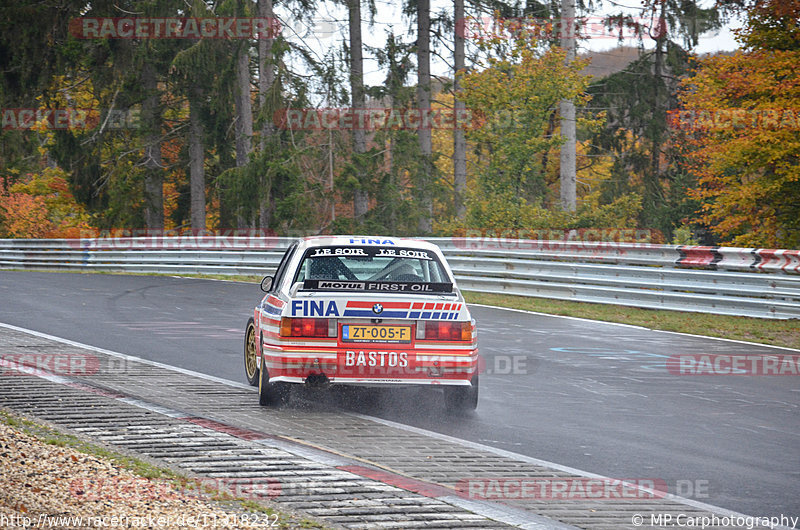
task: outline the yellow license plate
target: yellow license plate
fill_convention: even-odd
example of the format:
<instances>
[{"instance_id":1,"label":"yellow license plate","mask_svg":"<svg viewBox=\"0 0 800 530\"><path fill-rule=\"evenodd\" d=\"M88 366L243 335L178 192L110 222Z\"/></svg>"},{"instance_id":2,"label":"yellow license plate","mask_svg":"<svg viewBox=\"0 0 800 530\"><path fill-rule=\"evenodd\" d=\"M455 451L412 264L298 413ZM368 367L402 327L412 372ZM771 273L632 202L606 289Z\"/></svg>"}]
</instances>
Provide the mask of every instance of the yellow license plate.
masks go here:
<instances>
[{"instance_id":1,"label":"yellow license plate","mask_svg":"<svg viewBox=\"0 0 800 530\"><path fill-rule=\"evenodd\" d=\"M342 340L346 342L373 342L396 343L411 343L411 326L365 325L342 325Z\"/></svg>"}]
</instances>

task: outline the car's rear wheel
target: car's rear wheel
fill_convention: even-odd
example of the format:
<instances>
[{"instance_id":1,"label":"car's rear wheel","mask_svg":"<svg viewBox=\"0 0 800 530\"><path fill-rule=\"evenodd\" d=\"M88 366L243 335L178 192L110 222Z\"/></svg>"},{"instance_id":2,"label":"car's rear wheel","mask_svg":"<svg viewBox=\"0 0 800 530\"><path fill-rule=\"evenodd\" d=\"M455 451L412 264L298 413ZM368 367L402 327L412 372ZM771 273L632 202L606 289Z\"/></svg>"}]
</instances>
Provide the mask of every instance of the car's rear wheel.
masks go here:
<instances>
[{"instance_id":1,"label":"car's rear wheel","mask_svg":"<svg viewBox=\"0 0 800 530\"><path fill-rule=\"evenodd\" d=\"M247 324L244 342L244 362L246 377L250 385L254 386L258 386L259 382L259 369L257 363L258 350L256 346L256 332L254 324L254 319L250 318Z\"/></svg>"},{"instance_id":2,"label":"car's rear wheel","mask_svg":"<svg viewBox=\"0 0 800 530\"><path fill-rule=\"evenodd\" d=\"M463 413L473 411L477 408L479 388L479 377L476 373L471 380L472 385L468 387L466 386L448 386L443 388L446 408L450 411Z\"/></svg>"},{"instance_id":3,"label":"car's rear wheel","mask_svg":"<svg viewBox=\"0 0 800 530\"><path fill-rule=\"evenodd\" d=\"M275 406L283 404L288 400L289 389L287 383L273 382L269 382L269 374L266 366L262 366L258 379L259 383L258 387L259 391L259 404L262 406Z\"/></svg>"}]
</instances>

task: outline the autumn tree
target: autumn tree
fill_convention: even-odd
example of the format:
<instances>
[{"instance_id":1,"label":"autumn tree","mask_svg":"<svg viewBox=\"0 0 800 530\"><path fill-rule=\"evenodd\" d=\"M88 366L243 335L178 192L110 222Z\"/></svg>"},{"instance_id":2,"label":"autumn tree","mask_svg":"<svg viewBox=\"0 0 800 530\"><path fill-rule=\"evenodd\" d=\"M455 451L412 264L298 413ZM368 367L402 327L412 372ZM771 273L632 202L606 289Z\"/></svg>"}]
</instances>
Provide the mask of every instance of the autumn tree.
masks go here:
<instances>
[{"instance_id":1,"label":"autumn tree","mask_svg":"<svg viewBox=\"0 0 800 530\"><path fill-rule=\"evenodd\" d=\"M560 145L562 138L547 133L551 119L561 99L571 99L581 104L587 101L586 88L589 80L579 73L584 64L579 61L565 64L565 53L558 48L530 46L530 40L523 35L511 41L508 55L489 58L484 68L473 71L462 78L462 97L473 114L473 120L467 132L468 139L482 149L488 160L488 168L480 170L477 180L480 191L467 202L468 215L486 207L478 204L488 202L498 209L514 211L529 205L548 205L552 202L545 180L545 159L548 152Z\"/></svg>"},{"instance_id":2,"label":"autumn tree","mask_svg":"<svg viewBox=\"0 0 800 530\"><path fill-rule=\"evenodd\" d=\"M701 202L700 223L709 229L721 243L747 247L800 248L800 76L797 66L800 62L799 1L758 0L749 8L746 25L737 36L744 49L733 55L719 55L701 60L697 66L696 75L685 80L681 95L682 109L673 115L673 125L685 134L690 169L697 178L697 186L691 194Z\"/></svg>"}]
</instances>

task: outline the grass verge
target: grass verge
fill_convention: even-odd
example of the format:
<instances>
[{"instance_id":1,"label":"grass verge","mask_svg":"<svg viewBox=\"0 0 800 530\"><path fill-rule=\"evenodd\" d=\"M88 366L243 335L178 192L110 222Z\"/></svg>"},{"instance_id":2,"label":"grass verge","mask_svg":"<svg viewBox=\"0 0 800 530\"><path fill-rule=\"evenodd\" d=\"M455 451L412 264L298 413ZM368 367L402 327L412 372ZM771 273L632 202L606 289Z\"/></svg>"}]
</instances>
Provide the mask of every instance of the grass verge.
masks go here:
<instances>
[{"instance_id":1,"label":"grass verge","mask_svg":"<svg viewBox=\"0 0 800 530\"><path fill-rule=\"evenodd\" d=\"M796 319L790 320L778 320L698 313L688 313L676 311L643 309L616 305L588 303L509 295L479 293L465 291L464 295L468 303L472 303L532 311L544 313L635 325L653 329L732 339L800 349L800 321Z\"/></svg>"}]
</instances>

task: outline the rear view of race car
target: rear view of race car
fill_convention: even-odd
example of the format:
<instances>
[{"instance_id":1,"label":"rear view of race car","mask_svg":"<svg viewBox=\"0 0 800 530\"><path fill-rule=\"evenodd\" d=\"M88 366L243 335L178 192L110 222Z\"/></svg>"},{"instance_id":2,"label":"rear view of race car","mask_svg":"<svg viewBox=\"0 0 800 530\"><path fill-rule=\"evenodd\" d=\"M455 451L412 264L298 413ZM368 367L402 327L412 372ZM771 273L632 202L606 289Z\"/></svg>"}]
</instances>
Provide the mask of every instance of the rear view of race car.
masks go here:
<instances>
[{"instance_id":1,"label":"rear view of race car","mask_svg":"<svg viewBox=\"0 0 800 530\"><path fill-rule=\"evenodd\" d=\"M447 407L454 410L473 410L478 404L478 355L475 325L440 249L431 243L404 239L337 236L302 239L288 249L274 276L265 278L261 287L267 292L248 323L245 338L245 366L248 382L258 386L261 405L283 402L290 384L383 386L394 385L438 385L442 387Z\"/></svg>"}]
</instances>

